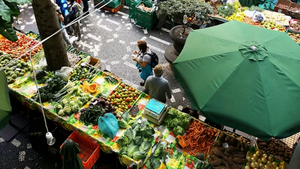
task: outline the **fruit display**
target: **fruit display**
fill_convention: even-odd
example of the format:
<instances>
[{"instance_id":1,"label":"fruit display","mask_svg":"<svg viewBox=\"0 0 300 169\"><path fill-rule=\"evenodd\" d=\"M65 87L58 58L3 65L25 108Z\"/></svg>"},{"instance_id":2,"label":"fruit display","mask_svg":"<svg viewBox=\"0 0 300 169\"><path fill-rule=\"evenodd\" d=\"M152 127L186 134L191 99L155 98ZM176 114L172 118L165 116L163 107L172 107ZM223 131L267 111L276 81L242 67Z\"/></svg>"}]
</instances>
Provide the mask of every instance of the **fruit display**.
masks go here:
<instances>
[{"instance_id":1,"label":"fruit display","mask_svg":"<svg viewBox=\"0 0 300 169\"><path fill-rule=\"evenodd\" d=\"M203 153L206 158L210 150L213 145L214 141L217 136L219 132L217 129L214 129L207 125L199 121L194 119L192 123L189 126L188 130L185 131L186 134L182 136L182 139L180 139L181 136L178 138L180 145L183 149L183 150L191 155L196 156L197 153Z\"/></svg>"},{"instance_id":2,"label":"fruit display","mask_svg":"<svg viewBox=\"0 0 300 169\"><path fill-rule=\"evenodd\" d=\"M139 118L138 118L130 124L131 128L128 128L124 133L116 142L119 145L120 149L119 155L126 155L131 158L132 158L136 161L143 160L146 158L147 153L152 146L152 144L154 141L154 136L153 136L155 132L153 128L150 125L148 121L143 121ZM158 151L161 151L161 147L160 150Z\"/></svg>"},{"instance_id":3,"label":"fruit display","mask_svg":"<svg viewBox=\"0 0 300 169\"><path fill-rule=\"evenodd\" d=\"M12 57L17 58L24 54L28 51L33 47L39 43L39 42L28 37L27 37L23 34L17 33L18 39L16 42L12 42L1 36L0 37L0 50L7 53L12 55ZM32 57L38 52L42 49L42 45L40 45L33 50L20 58L19 59L25 62L28 62L30 59L30 53Z\"/></svg>"},{"instance_id":4,"label":"fruit display","mask_svg":"<svg viewBox=\"0 0 300 169\"><path fill-rule=\"evenodd\" d=\"M8 54L3 54L3 52L0 52L0 67L3 67L7 65L12 61L13 63L12 59L13 60L12 56Z\"/></svg>"},{"instance_id":5,"label":"fruit display","mask_svg":"<svg viewBox=\"0 0 300 169\"><path fill-rule=\"evenodd\" d=\"M183 135L185 130L187 130L189 127L190 122L192 119L192 117L185 113L183 113L173 108L170 108L164 120L164 125L168 127L169 130L173 132L175 136L179 135Z\"/></svg>"},{"instance_id":6,"label":"fruit display","mask_svg":"<svg viewBox=\"0 0 300 169\"><path fill-rule=\"evenodd\" d=\"M261 27L264 28L278 31L283 32L285 32L286 31L285 27L281 26L282 25L277 25L275 22L271 21L265 21L261 22Z\"/></svg>"},{"instance_id":7,"label":"fruit display","mask_svg":"<svg viewBox=\"0 0 300 169\"><path fill-rule=\"evenodd\" d=\"M137 8L141 9L143 11L147 12L151 12L152 11L152 7L148 7L143 4L145 3L141 3Z\"/></svg>"},{"instance_id":8,"label":"fruit display","mask_svg":"<svg viewBox=\"0 0 300 169\"><path fill-rule=\"evenodd\" d=\"M289 29L295 31L300 32L300 22L299 22L296 20L292 19L290 23Z\"/></svg>"},{"instance_id":9,"label":"fruit display","mask_svg":"<svg viewBox=\"0 0 300 169\"><path fill-rule=\"evenodd\" d=\"M245 169L279 169L280 165L280 161L277 160L271 155L266 154L262 151L257 149L253 152L248 151L247 154L246 158L248 162L246 164Z\"/></svg>"},{"instance_id":10,"label":"fruit display","mask_svg":"<svg viewBox=\"0 0 300 169\"><path fill-rule=\"evenodd\" d=\"M86 64L82 64L80 65L75 67L70 76L70 81L75 82L73 81L77 81L84 80L89 81L95 77L100 71L100 70L94 67L85 65Z\"/></svg>"},{"instance_id":11,"label":"fruit display","mask_svg":"<svg viewBox=\"0 0 300 169\"><path fill-rule=\"evenodd\" d=\"M121 83L111 94L108 98L108 101L111 102L114 107L121 112L124 112L131 108L134 103L138 98L140 94L140 92L136 89L132 87L125 84L126 83Z\"/></svg>"},{"instance_id":12,"label":"fruit display","mask_svg":"<svg viewBox=\"0 0 300 169\"><path fill-rule=\"evenodd\" d=\"M2 61L1 60L1 64L5 64L9 63L5 69L4 68L5 75L6 73L8 83L10 84L14 82L16 82L15 81L17 77L21 77L25 75L27 73L31 73L32 70L30 66L26 63L20 60L16 60L11 62L9 62L9 58L12 58L8 55L2 55L3 57L0 56ZM3 60L4 58L4 62Z\"/></svg>"},{"instance_id":13,"label":"fruit display","mask_svg":"<svg viewBox=\"0 0 300 169\"><path fill-rule=\"evenodd\" d=\"M300 43L300 34L294 33L288 33L288 34L296 43Z\"/></svg>"},{"instance_id":14,"label":"fruit display","mask_svg":"<svg viewBox=\"0 0 300 169\"><path fill-rule=\"evenodd\" d=\"M214 169L223 168L233 168L240 169L244 168L243 166L247 161L246 156L247 152L249 149L249 145L245 143L241 142L235 138L231 137L227 135L222 131L210 152L208 160L208 162L212 165Z\"/></svg>"},{"instance_id":15,"label":"fruit display","mask_svg":"<svg viewBox=\"0 0 300 169\"><path fill-rule=\"evenodd\" d=\"M80 85L80 87L84 93L85 92L88 93L93 94L97 92L97 88L100 86L96 83L91 83L91 84L86 81L83 81L82 85Z\"/></svg>"},{"instance_id":16,"label":"fruit display","mask_svg":"<svg viewBox=\"0 0 300 169\"><path fill-rule=\"evenodd\" d=\"M45 86L39 89L40 97L41 95L41 101L44 102L51 101L56 96L55 94L59 92L61 90L66 86L67 82L63 80L60 76L54 76L54 77L48 80ZM33 100L38 101L39 101L39 98L37 93L33 98Z\"/></svg>"},{"instance_id":17,"label":"fruit display","mask_svg":"<svg viewBox=\"0 0 300 169\"><path fill-rule=\"evenodd\" d=\"M90 102L88 107L80 110L80 116L79 120L83 122L84 124L89 125L91 124L96 125L98 124L98 119L99 117L104 115L107 113L111 113L115 116L117 116L116 109L112 106L110 102L108 102L106 98L102 97L95 99Z\"/></svg>"},{"instance_id":18,"label":"fruit display","mask_svg":"<svg viewBox=\"0 0 300 169\"><path fill-rule=\"evenodd\" d=\"M265 21L270 21L277 24L278 25L285 26L289 25L289 19L290 21L291 17L287 16L286 15L282 13L274 12L267 10L265 10L261 13L263 13L265 17Z\"/></svg>"},{"instance_id":19,"label":"fruit display","mask_svg":"<svg viewBox=\"0 0 300 169\"><path fill-rule=\"evenodd\" d=\"M265 151L266 153L271 154L277 156L279 156L281 160L283 160L288 163L289 163L290 160L292 156L293 150L293 149L288 146L284 143L280 141L273 138L272 138L267 141L267 142L260 140L257 141L258 148Z\"/></svg>"},{"instance_id":20,"label":"fruit display","mask_svg":"<svg viewBox=\"0 0 300 169\"><path fill-rule=\"evenodd\" d=\"M242 22L245 16L246 15L242 12L237 12L229 16L225 17L227 19L231 21L232 20L236 20Z\"/></svg>"},{"instance_id":21,"label":"fruit display","mask_svg":"<svg viewBox=\"0 0 300 169\"><path fill-rule=\"evenodd\" d=\"M80 91L79 87L73 89L61 100L63 101L57 102L59 103L55 105L55 109L56 113L60 116L69 116L75 113L78 113L79 109L84 105L89 102L92 98L92 96L88 94L86 94Z\"/></svg>"},{"instance_id":22,"label":"fruit display","mask_svg":"<svg viewBox=\"0 0 300 169\"><path fill-rule=\"evenodd\" d=\"M164 163L165 163L167 156L166 158L167 152L165 151L166 147L166 143L164 142L160 142L153 147L154 151L153 152L147 160L145 164L145 168L148 169L154 168L158 168Z\"/></svg>"},{"instance_id":23,"label":"fruit display","mask_svg":"<svg viewBox=\"0 0 300 169\"><path fill-rule=\"evenodd\" d=\"M32 38L33 39L37 39L38 35L34 33L30 32L31 33L26 34L26 36Z\"/></svg>"}]
</instances>

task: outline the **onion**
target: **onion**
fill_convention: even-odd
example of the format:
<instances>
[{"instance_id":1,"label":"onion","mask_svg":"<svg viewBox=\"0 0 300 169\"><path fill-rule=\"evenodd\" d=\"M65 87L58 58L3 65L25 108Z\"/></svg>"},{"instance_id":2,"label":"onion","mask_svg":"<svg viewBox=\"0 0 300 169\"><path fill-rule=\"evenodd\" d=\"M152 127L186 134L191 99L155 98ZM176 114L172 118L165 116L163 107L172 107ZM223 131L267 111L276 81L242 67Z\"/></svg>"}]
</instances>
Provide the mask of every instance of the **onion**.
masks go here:
<instances>
[{"instance_id":1,"label":"onion","mask_svg":"<svg viewBox=\"0 0 300 169\"><path fill-rule=\"evenodd\" d=\"M263 157L261 161L264 163L267 163L267 161L266 157Z\"/></svg>"},{"instance_id":2,"label":"onion","mask_svg":"<svg viewBox=\"0 0 300 169\"><path fill-rule=\"evenodd\" d=\"M256 167L253 161L251 164L252 169L253 168L255 168Z\"/></svg>"},{"instance_id":3,"label":"onion","mask_svg":"<svg viewBox=\"0 0 300 169\"><path fill-rule=\"evenodd\" d=\"M276 162L272 162L272 165L275 167L277 167L278 164Z\"/></svg>"},{"instance_id":4,"label":"onion","mask_svg":"<svg viewBox=\"0 0 300 169\"><path fill-rule=\"evenodd\" d=\"M260 166L259 165L257 162L254 162L254 164L256 168Z\"/></svg>"},{"instance_id":5,"label":"onion","mask_svg":"<svg viewBox=\"0 0 300 169\"><path fill-rule=\"evenodd\" d=\"M261 159L257 159L257 162L260 163L261 163Z\"/></svg>"},{"instance_id":6,"label":"onion","mask_svg":"<svg viewBox=\"0 0 300 169\"><path fill-rule=\"evenodd\" d=\"M270 156L268 158L269 161L273 162L273 158L274 157Z\"/></svg>"},{"instance_id":7,"label":"onion","mask_svg":"<svg viewBox=\"0 0 300 169\"><path fill-rule=\"evenodd\" d=\"M271 167L272 166L272 162L270 160L269 162L268 160L267 165Z\"/></svg>"},{"instance_id":8,"label":"onion","mask_svg":"<svg viewBox=\"0 0 300 169\"><path fill-rule=\"evenodd\" d=\"M246 158L248 162L251 162L251 157L247 156Z\"/></svg>"},{"instance_id":9,"label":"onion","mask_svg":"<svg viewBox=\"0 0 300 169\"><path fill-rule=\"evenodd\" d=\"M253 158L255 158L256 160L257 156L256 153L255 155L254 153Z\"/></svg>"},{"instance_id":10,"label":"onion","mask_svg":"<svg viewBox=\"0 0 300 169\"><path fill-rule=\"evenodd\" d=\"M261 169L265 168L264 167L264 164L260 163L259 165Z\"/></svg>"},{"instance_id":11,"label":"onion","mask_svg":"<svg viewBox=\"0 0 300 169\"><path fill-rule=\"evenodd\" d=\"M250 167L249 166L245 166L245 169L250 169Z\"/></svg>"},{"instance_id":12,"label":"onion","mask_svg":"<svg viewBox=\"0 0 300 169\"><path fill-rule=\"evenodd\" d=\"M261 155L260 151L257 151L256 154L257 158L258 157Z\"/></svg>"},{"instance_id":13,"label":"onion","mask_svg":"<svg viewBox=\"0 0 300 169\"><path fill-rule=\"evenodd\" d=\"M251 160L252 162L256 162L256 159L252 157Z\"/></svg>"},{"instance_id":14,"label":"onion","mask_svg":"<svg viewBox=\"0 0 300 169\"><path fill-rule=\"evenodd\" d=\"M263 154L263 157L267 157L268 155L267 154Z\"/></svg>"}]
</instances>

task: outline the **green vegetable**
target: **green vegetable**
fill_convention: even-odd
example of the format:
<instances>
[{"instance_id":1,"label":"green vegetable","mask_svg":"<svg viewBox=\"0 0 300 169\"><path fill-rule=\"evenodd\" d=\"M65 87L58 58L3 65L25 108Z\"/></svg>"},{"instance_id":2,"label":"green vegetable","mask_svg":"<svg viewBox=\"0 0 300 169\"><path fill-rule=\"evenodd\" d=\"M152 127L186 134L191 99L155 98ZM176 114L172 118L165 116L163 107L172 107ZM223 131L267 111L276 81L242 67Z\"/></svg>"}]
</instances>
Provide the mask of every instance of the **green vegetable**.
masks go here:
<instances>
[{"instance_id":1,"label":"green vegetable","mask_svg":"<svg viewBox=\"0 0 300 169\"><path fill-rule=\"evenodd\" d=\"M134 140L134 143L137 145L141 145L142 141L143 143L143 138L140 136L136 136Z\"/></svg>"},{"instance_id":2,"label":"green vegetable","mask_svg":"<svg viewBox=\"0 0 300 169\"><path fill-rule=\"evenodd\" d=\"M64 109L64 111L66 115L70 115L72 111L71 112L71 107L69 106L65 106Z\"/></svg>"},{"instance_id":3,"label":"green vegetable","mask_svg":"<svg viewBox=\"0 0 300 169\"><path fill-rule=\"evenodd\" d=\"M122 119L118 121L119 127L123 129L126 129L128 126L127 122L124 120Z\"/></svg>"},{"instance_id":4,"label":"green vegetable","mask_svg":"<svg viewBox=\"0 0 300 169\"><path fill-rule=\"evenodd\" d=\"M173 132L177 137L177 135L181 135L181 137L184 133L184 129L182 127L178 126L174 128Z\"/></svg>"},{"instance_id":5,"label":"green vegetable","mask_svg":"<svg viewBox=\"0 0 300 169\"><path fill-rule=\"evenodd\" d=\"M160 155L164 150L164 145L160 143L160 145L159 143L155 150L153 156L155 157L159 157Z\"/></svg>"},{"instance_id":6,"label":"green vegetable","mask_svg":"<svg viewBox=\"0 0 300 169\"><path fill-rule=\"evenodd\" d=\"M143 159L147 158L146 157L146 152L142 151L137 151L133 153L133 159L137 161Z\"/></svg>"},{"instance_id":7,"label":"green vegetable","mask_svg":"<svg viewBox=\"0 0 300 169\"><path fill-rule=\"evenodd\" d=\"M121 119L122 119L126 122L128 123L130 119L129 114L129 112L127 111L123 113L121 117Z\"/></svg>"},{"instance_id":8,"label":"green vegetable","mask_svg":"<svg viewBox=\"0 0 300 169\"><path fill-rule=\"evenodd\" d=\"M132 157L134 152L137 152L139 149L140 148L136 145L132 143L132 144L129 145L127 149L127 155L130 157Z\"/></svg>"},{"instance_id":9,"label":"green vegetable","mask_svg":"<svg viewBox=\"0 0 300 169\"><path fill-rule=\"evenodd\" d=\"M63 109L61 109L60 111L59 109L58 115L60 116L64 116L65 114Z\"/></svg>"},{"instance_id":10,"label":"green vegetable","mask_svg":"<svg viewBox=\"0 0 300 169\"><path fill-rule=\"evenodd\" d=\"M151 142L145 141L141 144L141 145L139 149L141 151L148 152L148 151L151 147L152 146Z\"/></svg>"},{"instance_id":11,"label":"green vegetable","mask_svg":"<svg viewBox=\"0 0 300 169\"><path fill-rule=\"evenodd\" d=\"M234 6L230 4L223 4L223 5L218 7L218 12L220 16L224 17L224 18L233 14L234 12Z\"/></svg>"}]
</instances>

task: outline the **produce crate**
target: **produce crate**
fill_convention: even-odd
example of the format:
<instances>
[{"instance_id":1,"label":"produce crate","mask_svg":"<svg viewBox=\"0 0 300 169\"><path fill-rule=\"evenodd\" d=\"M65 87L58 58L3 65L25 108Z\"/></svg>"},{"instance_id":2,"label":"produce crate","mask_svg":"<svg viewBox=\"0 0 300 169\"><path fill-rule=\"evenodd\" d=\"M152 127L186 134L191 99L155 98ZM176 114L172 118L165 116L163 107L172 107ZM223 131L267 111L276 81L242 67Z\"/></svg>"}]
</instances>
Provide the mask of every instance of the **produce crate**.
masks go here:
<instances>
[{"instance_id":1,"label":"produce crate","mask_svg":"<svg viewBox=\"0 0 300 169\"><path fill-rule=\"evenodd\" d=\"M81 153L78 154L79 156L82 160L83 165L85 168L86 169L91 169L96 162L100 156L100 149L98 144L82 136L78 133L74 131L67 139L71 139L75 142L78 143L79 148L81 152ZM62 148L63 144L60 146L60 150Z\"/></svg>"},{"instance_id":2,"label":"produce crate","mask_svg":"<svg viewBox=\"0 0 300 169\"><path fill-rule=\"evenodd\" d=\"M136 6L135 15L135 19L136 25L138 25L148 29L152 29L157 23L157 18L155 10L157 8L153 6L154 4L154 2L148 1L140 1ZM151 11L149 12L143 11L137 7L143 3L146 7L152 7Z\"/></svg>"},{"instance_id":3,"label":"produce crate","mask_svg":"<svg viewBox=\"0 0 300 169\"><path fill-rule=\"evenodd\" d=\"M27 32L25 35L28 37L33 38L27 35L32 34L33 34L37 36L38 37L32 39L38 40L40 37L40 35L38 33L31 31Z\"/></svg>"},{"instance_id":4,"label":"produce crate","mask_svg":"<svg viewBox=\"0 0 300 169\"><path fill-rule=\"evenodd\" d=\"M121 0L113 0L113 1L107 4L106 6L111 8L115 8L119 6L121 4ZM111 0L106 0L102 3L105 4Z\"/></svg>"},{"instance_id":5,"label":"produce crate","mask_svg":"<svg viewBox=\"0 0 300 169\"><path fill-rule=\"evenodd\" d=\"M298 3L291 2L289 9L287 10L287 14L293 18L300 19L300 5L296 4Z\"/></svg>"},{"instance_id":6,"label":"produce crate","mask_svg":"<svg viewBox=\"0 0 300 169\"><path fill-rule=\"evenodd\" d=\"M286 11L290 8L291 2L292 1L284 0L278 0L277 4L275 6L274 11L277 12L281 13L288 14L288 11Z\"/></svg>"},{"instance_id":7,"label":"produce crate","mask_svg":"<svg viewBox=\"0 0 300 169\"><path fill-rule=\"evenodd\" d=\"M129 17L131 18L135 18L135 14L136 6L139 2L140 4L140 0L126 0L128 1L129 11Z\"/></svg>"},{"instance_id":8,"label":"produce crate","mask_svg":"<svg viewBox=\"0 0 300 169\"><path fill-rule=\"evenodd\" d=\"M300 26L300 20L295 19L291 19L290 22L289 26L288 27L287 32L295 33L300 34L300 31L294 30L291 26L291 24L295 23L299 23Z\"/></svg>"},{"instance_id":9,"label":"produce crate","mask_svg":"<svg viewBox=\"0 0 300 169\"><path fill-rule=\"evenodd\" d=\"M101 65L101 64L100 60L91 56L90 59L91 57L89 64L90 65L91 65L99 69L100 69Z\"/></svg>"}]
</instances>

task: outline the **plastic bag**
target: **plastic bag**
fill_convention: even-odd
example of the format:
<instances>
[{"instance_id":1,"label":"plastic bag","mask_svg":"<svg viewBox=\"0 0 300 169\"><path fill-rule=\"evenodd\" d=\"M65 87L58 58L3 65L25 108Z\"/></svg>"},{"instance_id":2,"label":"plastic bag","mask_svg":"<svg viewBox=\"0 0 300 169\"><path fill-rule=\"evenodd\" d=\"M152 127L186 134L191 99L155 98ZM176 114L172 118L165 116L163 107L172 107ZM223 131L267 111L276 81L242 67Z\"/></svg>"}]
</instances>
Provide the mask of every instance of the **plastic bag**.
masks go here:
<instances>
[{"instance_id":1,"label":"plastic bag","mask_svg":"<svg viewBox=\"0 0 300 169\"><path fill-rule=\"evenodd\" d=\"M263 13L256 11L255 12L253 16L252 15L252 20L255 22L260 22L264 21L264 17Z\"/></svg>"},{"instance_id":2,"label":"plastic bag","mask_svg":"<svg viewBox=\"0 0 300 169\"><path fill-rule=\"evenodd\" d=\"M61 70L57 70L56 72L56 76L57 75L63 78L63 80L68 81L68 79L71 71L72 73L73 69L74 68L64 66L64 67L61 68Z\"/></svg>"},{"instance_id":3,"label":"plastic bag","mask_svg":"<svg viewBox=\"0 0 300 169\"><path fill-rule=\"evenodd\" d=\"M113 114L111 113L106 113L103 118L101 115L98 119L98 126L101 131L105 134L109 136L109 137L113 139L118 131L119 129L118 121L117 120Z\"/></svg>"}]
</instances>

